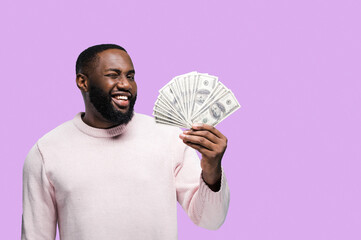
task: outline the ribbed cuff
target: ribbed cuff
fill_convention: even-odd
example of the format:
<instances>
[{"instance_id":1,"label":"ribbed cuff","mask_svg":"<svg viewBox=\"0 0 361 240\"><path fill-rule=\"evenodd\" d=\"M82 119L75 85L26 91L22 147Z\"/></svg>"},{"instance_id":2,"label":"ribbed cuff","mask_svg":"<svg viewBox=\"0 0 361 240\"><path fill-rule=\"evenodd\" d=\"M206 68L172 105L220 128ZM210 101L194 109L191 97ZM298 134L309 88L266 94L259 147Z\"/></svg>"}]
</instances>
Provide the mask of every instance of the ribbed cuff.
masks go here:
<instances>
[{"instance_id":1,"label":"ribbed cuff","mask_svg":"<svg viewBox=\"0 0 361 240\"><path fill-rule=\"evenodd\" d=\"M222 197L224 196L223 192L225 191L226 187L226 180L224 172L222 167L221 178L221 185L219 191L215 192L211 190L207 184L205 182L202 177L202 174L200 177L200 182L199 193L202 197L203 199L207 199L207 201L214 204L221 203L222 201Z\"/></svg>"}]
</instances>

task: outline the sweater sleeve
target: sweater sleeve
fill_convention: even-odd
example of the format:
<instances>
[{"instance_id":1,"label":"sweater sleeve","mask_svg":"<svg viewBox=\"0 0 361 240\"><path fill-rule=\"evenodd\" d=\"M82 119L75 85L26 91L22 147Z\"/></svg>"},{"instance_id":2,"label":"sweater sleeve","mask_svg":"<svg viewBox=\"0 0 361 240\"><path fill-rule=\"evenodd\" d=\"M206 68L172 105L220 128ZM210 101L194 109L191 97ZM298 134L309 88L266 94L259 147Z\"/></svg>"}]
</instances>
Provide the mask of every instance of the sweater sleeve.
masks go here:
<instances>
[{"instance_id":1,"label":"sweater sleeve","mask_svg":"<svg viewBox=\"0 0 361 240\"><path fill-rule=\"evenodd\" d=\"M222 168L221 187L217 193L212 191L203 180L201 173L200 161L195 150L187 146L184 152L183 161L176 166L175 177L177 192L177 199L180 204L194 223L199 226L207 229L214 230L218 229L224 223L227 213L229 204L230 196L229 188L226 179L225 175Z\"/></svg>"},{"instance_id":2,"label":"sweater sleeve","mask_svg":"<svg viewBox=\"0 0 361 240\"><path fill-rule=\"evenodd\" d=\"M57 214L56 209L55 194L54 189L47 176L42 155L37 144L35 144L28 154L25 160L23 170L23 204L22 227L21 240L54 240L56 235Z\"/></svg>"}]
</instances>

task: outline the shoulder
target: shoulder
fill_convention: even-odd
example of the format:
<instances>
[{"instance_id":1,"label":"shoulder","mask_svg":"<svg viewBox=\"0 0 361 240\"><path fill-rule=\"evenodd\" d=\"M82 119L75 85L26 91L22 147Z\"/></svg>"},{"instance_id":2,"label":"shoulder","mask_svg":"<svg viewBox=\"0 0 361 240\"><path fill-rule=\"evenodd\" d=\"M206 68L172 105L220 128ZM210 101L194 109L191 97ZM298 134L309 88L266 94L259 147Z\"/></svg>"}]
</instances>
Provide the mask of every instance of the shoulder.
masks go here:
<instances>
[{"instance_id":1,"label":"shoulder","mask_svg":"<svg viewBox=\"0 0 361 240\"><path fill-rule=\"evenodd\" d=\"M28 169L27 166L37 166L38 163L44 161L43 157L44 152L48 152L48 149L55 149L61 144L71 144L69 140L71 138L71 134L75 132L75 128L73 123L69 120L56 127L48 132L38 139L29 151L26 158L24 165L24 169Z\"/></svg>"},{"instance_id":2,"label":"shoulder","mask_svg":"<svg viewBox=\"0 0 361 240\"><path fill-rule=\"evenodd\" d=\"M72 139L74 139L74 137L77 133L78 132L72 120L69 120L51 130L40 138L37 142L39 150L41 151L41 147L46 146L54 146L60 143L68 142Z\"/></svg>"}]
</instances>

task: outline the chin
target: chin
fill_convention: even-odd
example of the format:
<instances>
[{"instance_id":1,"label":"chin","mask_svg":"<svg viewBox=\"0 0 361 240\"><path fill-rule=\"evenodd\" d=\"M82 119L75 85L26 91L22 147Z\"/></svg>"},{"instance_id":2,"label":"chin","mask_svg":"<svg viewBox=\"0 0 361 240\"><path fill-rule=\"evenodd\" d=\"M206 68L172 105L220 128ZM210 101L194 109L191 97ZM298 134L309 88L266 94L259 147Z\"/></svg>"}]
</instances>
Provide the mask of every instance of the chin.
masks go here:
<instances>
[{"instance_id":1,"label":"chin","mask_svg":"<svg viewBox=\"0 0 361 240\"><path fill-rule=\"evenodd\" d=\"M115 124L119 125L124 124L128 124L126 123L130 122L134 115L134 113L133 109L125 112L121 112L121 111L114 112L114 114L110 114L106 119Z\"/></svg>"},{"instance_id":2,"label":"chin","mask_svg":"<svg viewBox=\"0 0 361 240\"><path fill-rule=\"evenodd\" d=\"M126 108L124 109L120 109L117 107L113 107L112 111L108 112L108 118L105 118L108 120L118 125L122 124L126 124L129 122L130 122L134 115L134 107L135 101L132 101L130 105Z\"/></svg>"}]
</instances>

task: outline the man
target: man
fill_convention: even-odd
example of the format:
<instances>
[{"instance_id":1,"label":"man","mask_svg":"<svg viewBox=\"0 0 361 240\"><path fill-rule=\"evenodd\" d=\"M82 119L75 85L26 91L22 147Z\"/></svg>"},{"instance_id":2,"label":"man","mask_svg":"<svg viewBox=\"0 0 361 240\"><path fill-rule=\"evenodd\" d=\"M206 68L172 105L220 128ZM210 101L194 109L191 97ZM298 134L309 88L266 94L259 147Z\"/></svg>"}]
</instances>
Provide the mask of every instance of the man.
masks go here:
<instances>
[{"instance_id":1,"label":"man","mask_svg":"<svg viewBox=\"0 0 361 240\"><path fill-rule=\"evenodd\" d=\"M194 223L205 228L216 229L222 225L226 216L229 200L229 191L225 177L221 167L221 160L226 148L227 140L217 129L207 125L195 125L192 129L182 132L177 128L154 123L152 118L138 113L134 114L133 109L137 95L137 85L134 78L135 72L131 59L125 50L118 45L104 44L88 48L79 55L76 65L76 83L83 96L85 107L85 113L79 113L71 120L57 127L38 140L29 153L24 163L22 240L51 240L55 238L57 222L61 240L90 240L147 239L177 239L176 200L180 203ZM201 163L193 149L198 150L202 155Z\"/></svg>"}]
</instances>

